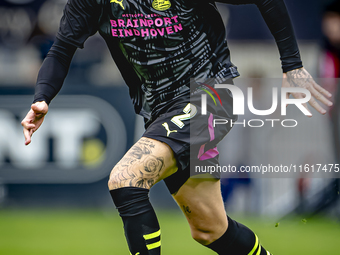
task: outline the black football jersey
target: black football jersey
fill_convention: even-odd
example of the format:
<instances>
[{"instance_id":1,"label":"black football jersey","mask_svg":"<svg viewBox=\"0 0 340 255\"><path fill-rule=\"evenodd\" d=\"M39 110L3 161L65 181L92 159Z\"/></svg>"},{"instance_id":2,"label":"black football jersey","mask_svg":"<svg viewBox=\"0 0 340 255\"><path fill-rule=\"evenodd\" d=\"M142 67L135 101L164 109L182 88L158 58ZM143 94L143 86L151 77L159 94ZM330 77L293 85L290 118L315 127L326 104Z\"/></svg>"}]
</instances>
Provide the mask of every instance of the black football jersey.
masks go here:
<instances>
[{"instance_id":1,"label":"black football jersey","mask_svg":"<svg viewBox=\"0 0 340 255\"><path fill-rule=\"evenodd\" d=\"M159 114L163 109L180 97L190 97L190 79L215 79L218 84L228 79L239 76L237 69L230 61L230 55L226 40L225 28L214 1L203 0L69 0L65 8L57 38L81 48L87 38L98 31L105 41L120 71L130 90L130 95L134 103L136 112L148 119L152 116Z\"/></svg>"}]
</instances>

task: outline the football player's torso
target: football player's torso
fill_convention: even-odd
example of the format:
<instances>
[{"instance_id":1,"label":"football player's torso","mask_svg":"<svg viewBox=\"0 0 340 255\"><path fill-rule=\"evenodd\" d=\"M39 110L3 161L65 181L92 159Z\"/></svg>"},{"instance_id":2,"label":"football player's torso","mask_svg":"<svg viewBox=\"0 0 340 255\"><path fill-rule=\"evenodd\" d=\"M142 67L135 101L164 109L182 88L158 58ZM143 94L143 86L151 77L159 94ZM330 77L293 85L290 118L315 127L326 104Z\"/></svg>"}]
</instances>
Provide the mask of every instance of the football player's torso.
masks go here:
<instances>
[{"instance_id":1,"label":"football player's torso","mask_svg":"<svg viewBox=\"0 0 340 255\"><path fill-rule=\"evenodd\" d=\"M143 93L151 108L160 103L181 95L188 93L190 78L196 77L205 78L225 76L230 76L230 69L232 65L229 60L229 51L225 39L225 29L221 18L214 3L209 1L179 0L100 0L104 2L99 23L99 31L109 45L113 41L119 41L118 45L129 62L141 80Z\"/></svg>"}]
</instances>

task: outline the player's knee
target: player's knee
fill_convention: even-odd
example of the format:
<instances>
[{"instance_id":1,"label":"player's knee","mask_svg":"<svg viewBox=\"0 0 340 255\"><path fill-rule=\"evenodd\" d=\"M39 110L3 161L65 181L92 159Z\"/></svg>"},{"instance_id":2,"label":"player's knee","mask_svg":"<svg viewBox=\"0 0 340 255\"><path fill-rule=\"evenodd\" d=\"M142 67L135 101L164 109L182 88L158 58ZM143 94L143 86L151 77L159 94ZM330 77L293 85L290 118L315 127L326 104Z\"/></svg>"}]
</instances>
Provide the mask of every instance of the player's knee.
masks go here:
<instances>
[{"instance_id":1,"label":"player's knee","mask_svg":"<svg viewBox=\"0 0 340 255\"><path fill-rule=\"evenodd\" d=\"M228 225L223 224L219 222L217 223L213 222L209 222L209 223L200 224L200 223L196 224L192 224L190 225L191 231L192 236L194 240L203 245L208 245L220 238L225 232Z\"/></svg>"},{"instance_id":2,"label":"player's knee","mask_svg":"<svg viewBox=\"0 0 340 255\"><path fill-rule=\"evenodd\" d=\"M195 229L190 231L194 240L203 245L208 245L214 241L218 239L218 237L216 238L214 233L210 231L207 231Z\"/></svg>"},{"instance_id":3,"label":"player's knee","mask_svg":"<svg viewBox=\"0 0 340 255\"><path fill-rule=\"evenodd\" d=\"M216 231L216 229L212 228L191 228L191 234L193 239L199 243L206 246L210 244L219 238L223 233L221 235L220 231Z\"/></svg>"},{"instance_id":4,"label":"player's knee","mask_svg":"<svg viewBox=\"0 0 340 255\"><path fill-rule=\"evenodd\" d=\"M149 189L153 186L155 182L155 178L149 178L146 176L142 176L138 175L138 172L128 171L128 169L123 166L119 165L116 165L111 172L108 183L108 186L109 190L112 190L120 188L129 187L137 187L142 188ZM138 165L136 167L138 170Z\"/></svg>"},{"instance_id":5,"label":"player's knee","mask_svg":"<svg viewBox=\"0 0 340 255\"><path fill-rule=\"evenodd\" d=\"M124 185L123 178L120 178L118 175L118 171L117 173L116 168L115 166L111 172L108 183L108 186L109 190L113 190L119 188L124 187Z\"/></svg>"},{"instance_id":6,"label":"player's knee","mask_svg":"<svg viewBox=\"0 0 340 255\"><path fill-rule=\"evenodd\" d=\"M109 178L108 185L109 190L113 190L116 189L116 185L117 186L115 182L110 179L112 178Z\"/></svg>"}]
</instances>

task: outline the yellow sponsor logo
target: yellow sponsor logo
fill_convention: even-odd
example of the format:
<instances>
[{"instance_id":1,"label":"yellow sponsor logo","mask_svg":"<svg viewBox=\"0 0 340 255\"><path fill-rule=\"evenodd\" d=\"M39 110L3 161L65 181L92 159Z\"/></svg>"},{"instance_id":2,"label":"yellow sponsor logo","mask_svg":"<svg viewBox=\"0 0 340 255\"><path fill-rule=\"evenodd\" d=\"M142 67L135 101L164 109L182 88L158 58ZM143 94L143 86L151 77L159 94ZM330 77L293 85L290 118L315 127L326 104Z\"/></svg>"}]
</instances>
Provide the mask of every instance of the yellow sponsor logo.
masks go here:
<instances>
[{"instance_id":1,"label":"yellow sponsor logo","mask_svg":"<svg viewBox=\"0 0 340 255\"><path fill-rule=\"evenodd\" d=\"M169 9L171 6L171 2L168 0L154 0L152 4L152 6L155 10L162 11Z\"/></svg>"},{"instance_id":2,"label":"yellow sponsor logo","mask_svg":"<svg viewBox=\"0 0 340 255\"><path fill-rule=\"evenodd\" d=\"M110 3L115 3L120 5L123 10L125 10L125 8L123 4L123 0L119 1L117 0L111 0Z\"/></svg>"}]
</instances>

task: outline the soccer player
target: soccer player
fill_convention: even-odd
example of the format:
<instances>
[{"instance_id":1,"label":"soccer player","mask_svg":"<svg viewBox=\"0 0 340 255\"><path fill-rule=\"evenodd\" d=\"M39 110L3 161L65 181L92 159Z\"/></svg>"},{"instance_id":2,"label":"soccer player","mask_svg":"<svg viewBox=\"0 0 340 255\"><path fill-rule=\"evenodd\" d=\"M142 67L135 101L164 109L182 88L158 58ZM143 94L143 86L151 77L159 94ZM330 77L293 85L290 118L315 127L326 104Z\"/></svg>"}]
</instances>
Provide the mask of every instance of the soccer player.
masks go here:
<instances>
[{"instance_id":1,"label":"soccer player","mask_svg":"<svg viewBox=\"0 0 340 255\"><path fill-rule=\"evenodd\" d=\"M22 122L26 145L30 144L32 134L39 128L48 110L48 105L60 89L67 74L72 57L77 48L82 48L86 39L98 31L105 40L113 58L129 88L136 112L144 117L146 130L141 139L137 141L112 170L108 184L112 198L123 220L125 233L130 252L134 255L159 255L161 248L161 233L157 218L148 197L149 190L156 183L164 179L169 190L187 218L194 239L219 254L237 255L252 254L270 254L260 243L258 237L248 228L226 216L222 200L218 176L203 178L190 178L189 161L196 159L209 165L217 162L218 154L215 146L230 130L211 128L211 118L220 116L235 120L232 114L232 97L227 90L219 90L223 105L216 109L208 104L207 115L195 114L200 109L199 96L201 91L213 89L210 85L227 82L239 75L237 69L230 61L224 25L215 5L214 0L69 0L65 8L57 37L39 71L34 100L30 110ZM220 2L235 4L256 4L275 38L281 57L283 76L286 80L282 85L307 88L313 96L309 104L322 114L326 112L316 100L328 105L332 105L328 99L331 95L315 83L307 71L303 68L290 20L283 0L221 0ZM190 126L194 123L207 123L206 128L192 128L190 133ZM209 79L211 83L204 85L198 82L203 79ZM293 94L297 98L302 98L303 94ZM190 85L190 79L195 80Z\"/></svg>"}]
</instances>

